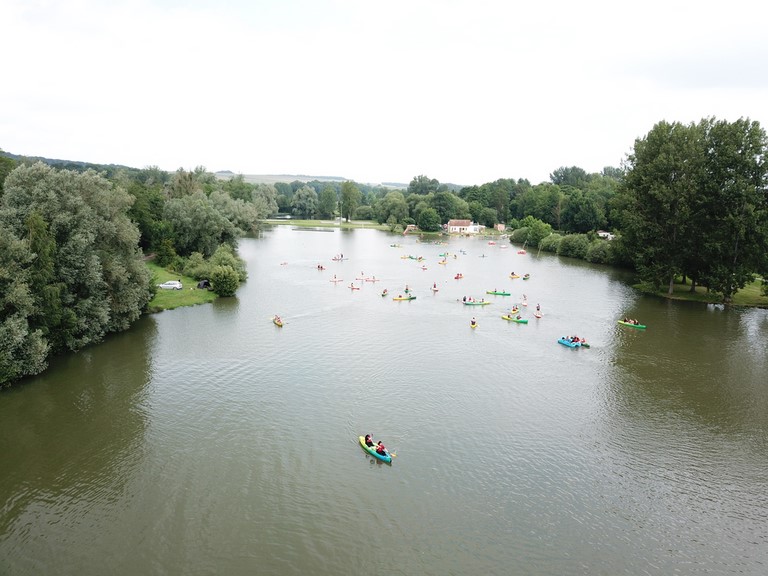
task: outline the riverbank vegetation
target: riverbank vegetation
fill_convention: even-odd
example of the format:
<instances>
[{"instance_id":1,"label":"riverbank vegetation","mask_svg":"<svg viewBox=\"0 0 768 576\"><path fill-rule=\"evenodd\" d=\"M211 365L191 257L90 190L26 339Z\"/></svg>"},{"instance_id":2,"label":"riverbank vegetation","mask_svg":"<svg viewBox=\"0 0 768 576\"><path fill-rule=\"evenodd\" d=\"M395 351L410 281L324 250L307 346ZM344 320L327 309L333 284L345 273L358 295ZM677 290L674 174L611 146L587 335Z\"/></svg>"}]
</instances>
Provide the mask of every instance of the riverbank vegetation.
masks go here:
<instances>
[{"instance_id":1,"label":"riverbank vegetation","mask_svg":"<svg viewBox=\"0 0 768 576\"><path fill-rule=\"evenodd\" d=\"M215 296L231 296L246 278L245 266L236 251L238 237L257 231L264 222L285 223L287 215L293 225L367 227L400 232L413 225L422 233L440 234L451 219L472 220L490 229L509 232L510 241L531 249L635 270L644 290L671 297L754 306L768 306L768 274L767 136L758 123L742 119L732 123L707 118L695 124L659 122L645 137L636 140L624 166L590 174L575 166L555 169L548 182L532 185L528 180L509 178L479 185L461 186L418 175L407 185L369 185L348 181L248 182L243 175L214 175L201 167L169 173L155 167L139 168L23 158L0 153L0 386L44 370L51 355L77 351L110 333L127 329L142 313L208 301ZM156 284L167 278L182 278L186 289L157 291ZM208 280L213 291L194 289L201 280ZM154 255L149 265L144 254Z\"/></svg>"}]
</instances>

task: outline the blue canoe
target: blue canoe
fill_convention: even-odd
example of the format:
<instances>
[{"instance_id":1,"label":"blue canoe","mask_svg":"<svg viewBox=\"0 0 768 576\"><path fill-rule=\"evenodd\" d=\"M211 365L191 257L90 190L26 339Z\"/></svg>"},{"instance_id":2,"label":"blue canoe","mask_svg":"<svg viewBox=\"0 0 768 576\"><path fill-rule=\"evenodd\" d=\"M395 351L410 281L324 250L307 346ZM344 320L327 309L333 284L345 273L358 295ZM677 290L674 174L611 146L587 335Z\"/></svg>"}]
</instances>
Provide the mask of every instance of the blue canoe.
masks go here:
<instances>
[{"instance_id":1,"label":"blue canoe","mask_svg":"<svg viewBox=\"0 0 768 576\"><path fill-rule=\"evenodd\" d=\"M375 447L370 447L365 444L365 436L359 436L359 442L363 449L370 454L376 458L385 462L391 463L392 459L391 455L387 454L388 455L383 455L376 452Z\"/></svg>"},{"instance_id":2,"label":"blue canoe","mask_svg":"<svg viewBox=\"0 0 768 576\"><path fill-rule=\"evenodd\" d=\"M570 340L563 338L559 338L557 342L568 347L573 348L579 347L581 346L581 342L573 342Z\"/></svg>"}]
</instances>

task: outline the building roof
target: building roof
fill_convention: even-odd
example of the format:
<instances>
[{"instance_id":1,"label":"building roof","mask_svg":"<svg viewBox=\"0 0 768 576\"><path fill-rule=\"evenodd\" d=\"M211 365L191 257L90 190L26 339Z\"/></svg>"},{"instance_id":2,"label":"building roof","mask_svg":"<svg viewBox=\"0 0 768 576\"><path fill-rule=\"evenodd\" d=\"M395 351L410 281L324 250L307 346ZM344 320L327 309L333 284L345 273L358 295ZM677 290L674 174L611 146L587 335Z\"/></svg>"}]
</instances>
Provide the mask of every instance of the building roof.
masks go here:
<instances>
[{"instance_id":1,"label":"building roof","mask_svg":"<svg viewBox=\"0 0 768 576\"><path fill-rule=\"evenodd\" d=\"M447 225L450 227L467 227L472 225L472 221L470 220L457 219L453 219L448 221Z\"/></svg>"}]
</instances>

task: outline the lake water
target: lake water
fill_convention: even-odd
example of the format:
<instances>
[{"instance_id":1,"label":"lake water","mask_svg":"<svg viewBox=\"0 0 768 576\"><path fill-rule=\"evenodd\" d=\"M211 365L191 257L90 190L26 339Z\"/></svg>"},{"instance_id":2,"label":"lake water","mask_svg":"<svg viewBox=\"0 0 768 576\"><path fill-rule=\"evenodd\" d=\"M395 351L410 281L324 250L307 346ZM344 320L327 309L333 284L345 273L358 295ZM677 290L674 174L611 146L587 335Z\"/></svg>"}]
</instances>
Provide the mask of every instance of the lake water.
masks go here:
<instances>
[{"instance_id":1,"label":"lake water","mask_svg":"<svg viewBox=\"0 0 768 576\"><path fill-rule=\"evenodd\" d=\"M301 229L281 225L239 245L250 275L235 297L142 318L133 329L73 356L57 359L46 373L0 395L0 575L247 575L712 574L765 574L768 559L768 312L674 302L638 295L623 272L544 254L518 254L518 247L477 238L451 238L441 245L372 230ZM390 466L371 458L358 445L357 436L370 432L397 454ZM528 325L506 322L500 316L526 295ZM560 335L585 336L591 349L571 349L556 343ZM617 325L627 315L649 326L643 331ZM488 306L462 306L464 295L491 300ZM408 285L416 300L392 301ZM486 290L509 290L510 297L486 295ZM283 329L270 322L275 313L284 319ZM532 317L538 302L544 317ZM512 271L531 279L509 279Z\"/></svg>"}]
</instances>

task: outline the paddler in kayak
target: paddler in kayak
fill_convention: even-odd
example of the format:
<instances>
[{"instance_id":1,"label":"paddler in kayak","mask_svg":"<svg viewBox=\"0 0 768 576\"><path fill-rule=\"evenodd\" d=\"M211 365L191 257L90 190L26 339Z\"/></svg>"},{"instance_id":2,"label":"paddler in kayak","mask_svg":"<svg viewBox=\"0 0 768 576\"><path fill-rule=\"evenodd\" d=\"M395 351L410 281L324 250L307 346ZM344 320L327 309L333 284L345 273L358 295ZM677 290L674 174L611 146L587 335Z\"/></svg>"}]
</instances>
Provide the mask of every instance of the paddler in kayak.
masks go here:
<instances>
[{"instance_id":1,"label":"paddler in kayak","mask_svg":"<svg viewBox=\"0 0 768 576\"><path fill-rule=\"evenodd\" d=\"M369 447L373 447L374 445L374 443L370 434L366 434L365 439L365 445Z\"/></svg>"},{"instance_id":2,"label":"paddler in kayak","mask_svg":"<svg viewBox=\"0 0 768 576\"><path fill-rule=\"evenodd\" d=\"M376 452L381 455L387 456L390 454L389 453L386 448L383 444L382 441L378 441L377 445L376 446Z\"/></svg>"}]
</instances>

